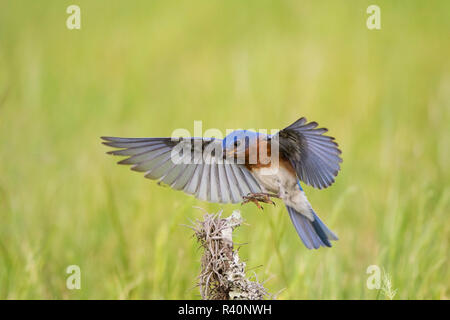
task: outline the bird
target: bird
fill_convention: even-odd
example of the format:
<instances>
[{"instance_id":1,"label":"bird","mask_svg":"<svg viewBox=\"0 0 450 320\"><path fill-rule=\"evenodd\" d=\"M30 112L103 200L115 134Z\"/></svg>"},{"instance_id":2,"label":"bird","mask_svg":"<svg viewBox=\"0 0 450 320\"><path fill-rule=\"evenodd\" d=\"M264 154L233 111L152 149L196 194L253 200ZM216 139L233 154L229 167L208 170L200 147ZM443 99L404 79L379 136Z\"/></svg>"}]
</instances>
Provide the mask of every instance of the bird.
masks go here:
<instances>
[{"instance_id":1,"label":"bird","mask_svg":"<svg viewBox=\"0 0 450 320\"><path fill-rule=\"evenodd\" d=\"M301 183L320 189L326 188L333 184L340 170L341 152L335 138L324 134L329 130L318 126L316 121L308 122L304 116L288 126L274 134L270 134L248 130L235 130L222 139L211 137L179 137L125 138L106 136L101 137L102 143L115 149L106 153L118 156L127 156L118 164L131 165L132 170L145 173L145 177L154 180L175 190L180 190L201 200L214 203L239 203L244 204L252 202L262 209L261 203L276 204L271 198L277 198L283 201L296 232L307 249L317 249L321 247L332 247L331 241L335 241L339 238L323 223L310 204Z\"/></svg>"}]
</instances>

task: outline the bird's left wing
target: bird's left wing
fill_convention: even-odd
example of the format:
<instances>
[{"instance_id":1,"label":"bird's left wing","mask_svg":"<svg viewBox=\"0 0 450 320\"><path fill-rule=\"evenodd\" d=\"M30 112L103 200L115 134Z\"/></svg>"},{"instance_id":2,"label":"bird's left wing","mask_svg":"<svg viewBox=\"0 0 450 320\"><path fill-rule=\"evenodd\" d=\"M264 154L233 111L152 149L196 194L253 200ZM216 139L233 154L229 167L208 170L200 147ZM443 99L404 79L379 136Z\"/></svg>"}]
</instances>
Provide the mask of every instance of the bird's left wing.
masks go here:
<instances>
[{"instance_id":1,"label":"bird's left wing","mask_svg":"<svg viewBox=\"0 0 450 320\"><path fill-rule=\"evenodd\" d=\"M222 140L211 138L182 138L178 139L168 138L132 138L102 137L105 145L120 149L108 152L110 154L129 157L117 163L121 164L132 165L131 169L140 172L145 172L145 177L167 185L176 190L181 190L202 200L210 202L231 203L240 203L247 194L261 192L261 188L251 172L242 164L228 162L222 158Z\"/></svg>"},{"instance_id":2,"label":"bird's left wing","mask_svg":"<svg viewBox=\"0 0 450 320\"><path fill-rule=\"evenodd\" d=\"M335 181L335 177L340 169L340 164L342 160L340 156L341 152L334 138L323 134L329 131L325 128L317 128L318 124L315 122L307 122L306 118L302 117L288 127L280 131L273 137L279 140L279 146L280 154L289 160L296 171L299 178L307 184L320 189L328 187Z\"/></svg>"}]
</instances>

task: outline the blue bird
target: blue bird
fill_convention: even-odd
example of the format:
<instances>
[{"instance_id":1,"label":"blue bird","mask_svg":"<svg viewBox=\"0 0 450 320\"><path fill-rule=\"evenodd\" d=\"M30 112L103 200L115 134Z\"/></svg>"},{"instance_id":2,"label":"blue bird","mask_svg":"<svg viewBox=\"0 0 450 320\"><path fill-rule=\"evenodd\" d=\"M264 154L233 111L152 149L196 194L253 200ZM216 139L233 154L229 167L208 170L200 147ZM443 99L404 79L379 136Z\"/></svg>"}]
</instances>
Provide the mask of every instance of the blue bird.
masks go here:
<instances>
[{"instance_id":1,"label":"blue bird","mask_svg":"<svg viewBox=\"0 0 450 320\"><path fill-rule=\"evenodd\" d=\"M330 241L339 239L321 220L312 208L300 184L300 180L313 187L321 189L329 186L334 182L340 168L341 152L334 138L323 134L329 130L317 127L317 122L309 122L303 117L274 135L269 135L247 130L240 130L232 132L223 139L209 138L132 138L102 137L105 145L120 149L107 152L110 154L129 157L117 163L131 165L131 169L140 172L145 172L145 177L192 195L201 200L218 203L254 203L260 208L259 202L276 204L269 198L280 198L285 204L293 225L307 249L317 249L322 246L331 247Z\"/></svg>"}]
</instances>

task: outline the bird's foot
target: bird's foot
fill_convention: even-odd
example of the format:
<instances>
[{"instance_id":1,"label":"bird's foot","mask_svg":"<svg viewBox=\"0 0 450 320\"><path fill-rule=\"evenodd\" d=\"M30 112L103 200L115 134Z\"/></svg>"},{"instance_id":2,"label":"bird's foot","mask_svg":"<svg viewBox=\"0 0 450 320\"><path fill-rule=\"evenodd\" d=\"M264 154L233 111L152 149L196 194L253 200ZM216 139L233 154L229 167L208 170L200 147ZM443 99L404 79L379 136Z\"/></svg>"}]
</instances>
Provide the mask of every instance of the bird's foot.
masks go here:
<instances>
[{"instance_id":1,"label":"bird's foot","mask_svg":"<svg viewBox=\"0 0 450 320\"><path fill-rule=\"evenodd\" d=\"M275 197L279 198L279 196L275 194L263 193L250 193L246 195L248 196L243 196L244 201L240 204L243 205L252 202L260 209L263 210L263 208L260 204L260 202L264 203L273 204L275 207L275 202L270 199L271 197Z\"/></svg>"}]
</instances>

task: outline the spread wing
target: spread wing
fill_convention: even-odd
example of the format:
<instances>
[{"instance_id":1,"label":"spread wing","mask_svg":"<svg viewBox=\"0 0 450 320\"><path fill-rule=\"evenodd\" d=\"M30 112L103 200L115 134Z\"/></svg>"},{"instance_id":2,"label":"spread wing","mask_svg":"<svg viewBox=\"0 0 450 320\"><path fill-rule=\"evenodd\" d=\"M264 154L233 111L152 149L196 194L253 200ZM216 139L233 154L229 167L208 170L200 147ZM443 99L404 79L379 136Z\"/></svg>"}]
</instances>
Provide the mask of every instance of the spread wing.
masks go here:
<instances>
[{"instance_id":1,"label":"spread wing","mask_svg":"<svg viewBox=\"0 0 450 320\"><path fill-rule=\"evenodd\" d=\"M275 138L279 138L280 154L289 160L295 169L300 180L307 184L320 189L328 187L334 182L340 168L340 164L342 160L340 157L341 152L338 148L338 144L334 141L334 138L323 134L328 131L326 128L315 128L319 125L315 122L307 123L306 119L302 117L293 124L277 133Z\"/></svg>"},{"instance_id":2,"label":"spread wing","mask_svg":"<svg viewBox=\"0 0 450 320\"><path fill-rule=\"evenodd\" d=\"M105 145L119 149L107 153L120 156L127 156L127 158L118 162L120 164L132 165L131 170L145 173L145 177L167 185L176 190L181 190L202 200L210 202L229 203L237 203L242 201L244 196L250 193L262 192L259 184L249 170L242 164L231 163L223 159L222 140L211 138L183 138L179 139L165 138L130 138L102 137Z\"/></svg>"}]
</instances>

